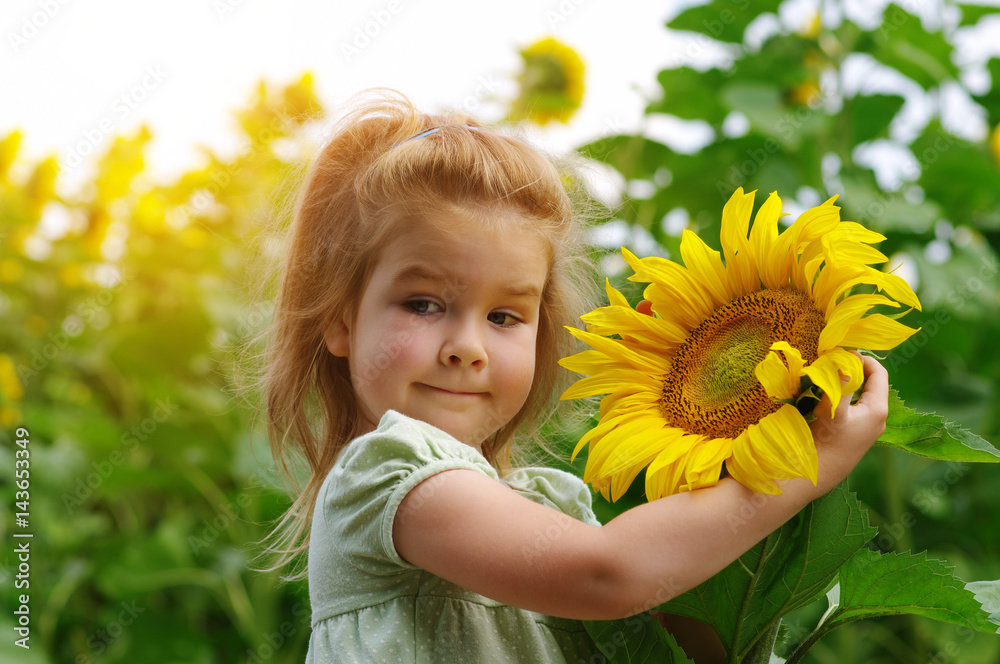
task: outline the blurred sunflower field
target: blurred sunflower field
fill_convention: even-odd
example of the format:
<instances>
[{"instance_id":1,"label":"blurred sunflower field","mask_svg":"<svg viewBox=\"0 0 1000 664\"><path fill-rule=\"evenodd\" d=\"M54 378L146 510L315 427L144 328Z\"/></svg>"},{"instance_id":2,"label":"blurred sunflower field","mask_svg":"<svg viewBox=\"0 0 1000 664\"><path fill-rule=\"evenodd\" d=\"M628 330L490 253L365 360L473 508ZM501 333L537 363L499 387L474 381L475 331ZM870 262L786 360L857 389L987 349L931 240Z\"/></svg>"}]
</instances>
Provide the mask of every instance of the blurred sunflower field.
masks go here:
<instances>
[{"instance_id":1,"label":"blurred sunflower field","mask_svg":"<svg viewBox=\"0 0 1000 664\"><path fill-rule=\"evenodd\" d=\"M0 552L0 660L7 662L301 662L310 630L306 585L252 570L259 543L288 504L251 406L241 397L239 348L267 323L266 277L254 267L272 259L281 246L261 230L287 223L287 199L329 116L308 73L290 85L262 82L237 114L240 149L228 157L206 150L204 166L160 183L147 176L146 149L155 136L148 128L114 138L75 168L90 169L85 185L69 192L59 184L65 170L54 157L32 162L19 153L20 132L0 135L0 449L5 470L30 465L30 504L22 505L13 471L2 473L4 551ZM1000 445L1000 301L1000 58L969 58L963 44L976 31L1000 29L1000 8L942 2L935 17L918 17L910 4L890 4L878 15L853 15L850 2L822 2L820 13L803 22L780 1L715 0L674 12L665 27L683 35L686 45L660 77L636 133L603 135L579 148L580 156L599 162L624 193L596 223L593 252L612 283L634 304L642 296L617 255L621 244L642 255L678 256L681 232L693 229L709 242L719 237L720 209L735 189L781 192L790 218L836 194L842 215L886 236L879 248L914 287L924 307L905 321L922 330L884 358L894 387L910 407L937 413ZM929 460L878 447L857 468L850 482L878 531L867 546L883 552L920 552L945 561L965 580L1000 579L999 466ZM1000 662L1000 637L921 617L894 616L846 625L815 643L802 662ZM521 50L520 97L510 102L509 122L570 122L585 96L583 62L570 48L548 38ZM810 605L785 620L776 651L790 657L826 606ZM601 518L643 500L641 480L613 506L594 496ZM30 611L31 650L17 647L19 614ZM30 572L24 572L16 546L30 544ZM668 125L699 141L674 141L662 128ZM577 438L555 441L571 450Z\"/></svg>"}]
</instances>

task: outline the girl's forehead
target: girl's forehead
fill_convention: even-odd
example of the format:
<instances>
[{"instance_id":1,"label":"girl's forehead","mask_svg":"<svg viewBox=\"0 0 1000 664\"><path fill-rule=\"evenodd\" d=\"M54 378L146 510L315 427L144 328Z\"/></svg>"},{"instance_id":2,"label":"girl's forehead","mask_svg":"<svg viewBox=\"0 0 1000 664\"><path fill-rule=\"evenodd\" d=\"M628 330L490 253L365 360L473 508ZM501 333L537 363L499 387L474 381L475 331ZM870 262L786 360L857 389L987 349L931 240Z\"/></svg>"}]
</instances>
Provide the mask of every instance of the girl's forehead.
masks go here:
<instances>
[{"instance_id":1,"label":"girl's forehead","mask_svg":"<svg viewBox=\"0 0 1000 664\"><path fill-rule=\"evenodd\" d=\"M551 261L548 243L538 231L522 223L499 224L467 223L445 224L423 221L416 221L397 226L383 247L374 269L383 278L397 279L401 278L414 279L431 275L451 275L467 280L478 274L492 271L497 275L506 275L512 280L518 280L523 275L529 280L547 277Z\"/></svg>"}]
</instances>

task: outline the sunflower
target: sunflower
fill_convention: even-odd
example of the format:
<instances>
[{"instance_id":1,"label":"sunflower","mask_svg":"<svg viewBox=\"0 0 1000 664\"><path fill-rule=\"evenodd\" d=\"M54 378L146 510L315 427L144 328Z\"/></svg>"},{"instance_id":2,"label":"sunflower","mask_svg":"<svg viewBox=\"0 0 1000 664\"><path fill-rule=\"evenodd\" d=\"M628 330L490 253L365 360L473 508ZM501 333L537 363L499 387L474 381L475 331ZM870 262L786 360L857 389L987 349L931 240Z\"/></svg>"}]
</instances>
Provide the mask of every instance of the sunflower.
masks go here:
<instances>
[{"instance_id":1,"label":"sunflower","mask_svg":"<svg viewBox=\"0 0 1000 664\"><path fill-rule=\"evenodd\" d=\"M515 121L527 119L541 125L554 121L567 124L581 105L584 92L584 63L575 50L551 37L547 37L520 51L524 66L519 78L521 90L518 98L512 103L510 119Z\"/></svg>"},{"instance_id":2,"label":"sunflower","mask_svg":"<svg viewBox=\"0 0 1000 664\"><path fill-rule=\"evenodd\" d=\"M721 236L722 257L693 232L685 229L679 250L685 266L660 257L638 258L624 248L622 253L635 274L628 279L649 284L644 292L654 315L637 312L619 291L607 284L609 305L582 316L588 330L566 328L593 349L560 360L563 367L585 375L562 395L563 400L602 395L599 423L581 438L572 457L590 445L583 479L609 499L617 501L644 467L647 500L717 484L724 464L730 476L757 492L780 494L776 481L800 476L817 482L817 453L802 405L828 393L834 408L844 394L858 390L863 380L862 362L852 349L890 350L917 331L874 309L921 308L915 293L901 277L872 268L888 259L871 245L886 239L856 223L841 220L835 197L807 211L779 235L780 198L773 192L757 213L747 236L755 193L746 194L738 188L723 209Z\"/></svg>"}]
</instances>

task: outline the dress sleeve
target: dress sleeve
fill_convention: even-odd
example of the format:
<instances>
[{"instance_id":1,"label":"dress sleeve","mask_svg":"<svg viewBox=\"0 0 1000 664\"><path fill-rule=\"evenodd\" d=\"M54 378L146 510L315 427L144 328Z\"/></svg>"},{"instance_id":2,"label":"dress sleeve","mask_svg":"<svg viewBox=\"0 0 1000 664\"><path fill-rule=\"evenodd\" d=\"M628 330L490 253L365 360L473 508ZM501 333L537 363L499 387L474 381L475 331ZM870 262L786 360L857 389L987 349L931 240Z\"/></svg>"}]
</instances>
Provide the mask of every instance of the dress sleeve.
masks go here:
<instances>
[{"instance_id":1,"label":"dress sleeve","mask_svg":"<svg viewBox=\"0 0 1000 664\"><path fill-rule=\"evenodd\" d=\"M377 429L351 442L341 455L322 487L317 506L322 515L325 545L334 547L347 563L369 574L387 575L414 567L402 559L396 551L392 537L393 524L400 505L408 493L420 483L443 471L466 468L499 480L497 473L478 451L434 427L390 410L382 419Z\"/></svg>"},{"instance_id":2,"label":"dress sleeve","mask_svg":"<svg viewBox=\"0 0 1000 664\"><path fill-rule=\"evenodd\" d=\"M590 525L601 526L600 522L595 515L592 508L592 491L576 476L560 469L541 467L520 468L507 474L503 479L512 489L535 502L555 508L565 514Z\"/></svg>"}]
</instances>

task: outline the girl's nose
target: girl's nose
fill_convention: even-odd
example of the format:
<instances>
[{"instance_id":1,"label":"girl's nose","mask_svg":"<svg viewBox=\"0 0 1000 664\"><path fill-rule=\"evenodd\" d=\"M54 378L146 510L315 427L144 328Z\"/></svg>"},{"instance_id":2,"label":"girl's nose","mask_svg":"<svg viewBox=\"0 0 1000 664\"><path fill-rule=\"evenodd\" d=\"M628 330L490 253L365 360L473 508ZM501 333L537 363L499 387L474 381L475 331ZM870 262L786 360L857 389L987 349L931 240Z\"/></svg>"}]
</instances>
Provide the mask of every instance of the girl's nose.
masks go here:
<instances>
[{"instance_id":1,"label":"girl's nose","mask_svg":"<svg viewBox=\"0 0 1000 664\"><path fill-rule=\"evenodd\" d=\"M440 354L440 360L445 364L462 368L471 367L482 369L487 366L488 358L484 341L482 337L482 330L471 321L455 321L441 347Z\"/></svg>"}]
</instances>

